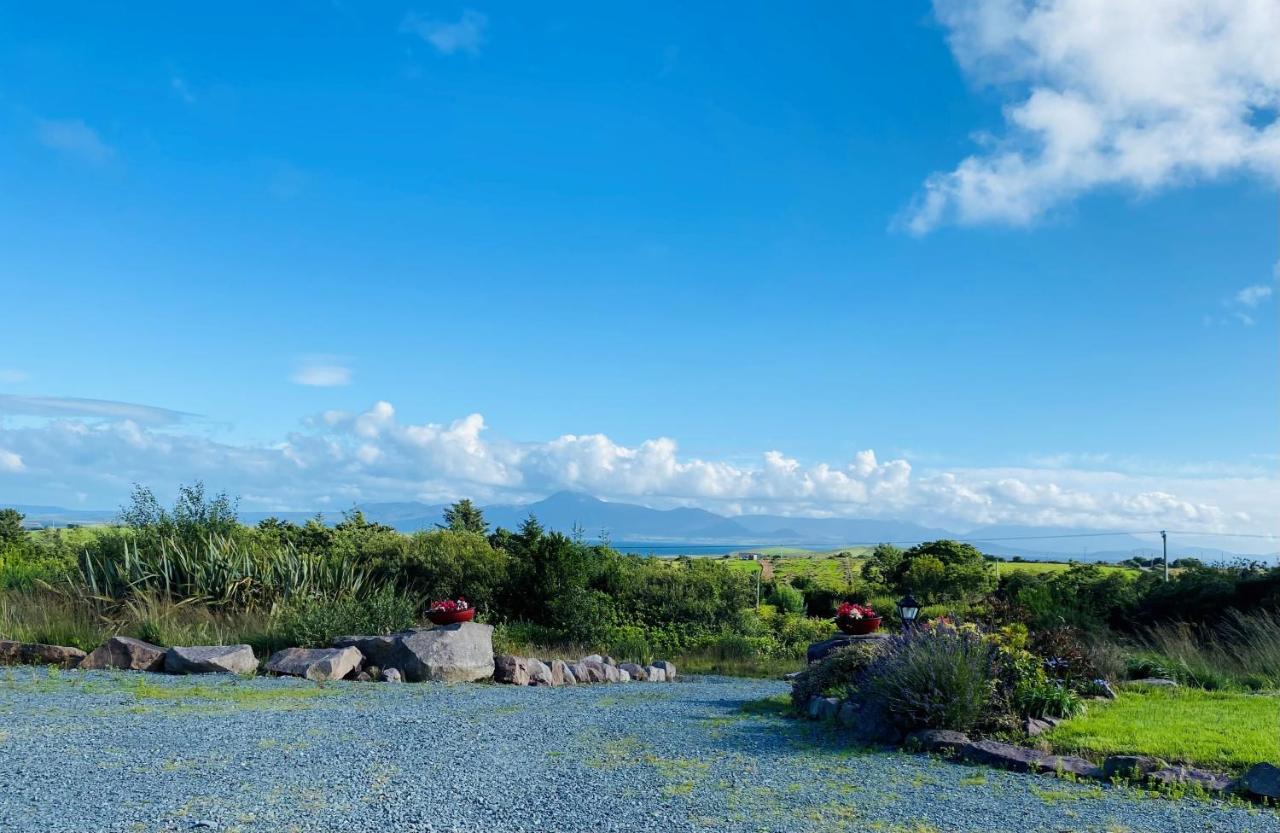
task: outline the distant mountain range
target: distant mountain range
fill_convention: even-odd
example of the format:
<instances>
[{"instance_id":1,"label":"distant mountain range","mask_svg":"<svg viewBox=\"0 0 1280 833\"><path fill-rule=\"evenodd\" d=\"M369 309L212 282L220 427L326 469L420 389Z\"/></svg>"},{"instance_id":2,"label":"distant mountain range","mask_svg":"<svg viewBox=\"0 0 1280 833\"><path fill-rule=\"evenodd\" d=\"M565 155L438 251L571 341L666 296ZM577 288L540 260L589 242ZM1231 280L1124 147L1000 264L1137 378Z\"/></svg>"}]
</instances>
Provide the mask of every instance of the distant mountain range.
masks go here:
<instances>
[{"instance_id":1,"label":"distant mountain range","mask_svg":"<svg viewBox=\"0 0 1280 833\"><path fill-rule=\"evenodd\" d=\"M896 520L794 517L770 515L722 516L699 508L654 509L640 505L604 501L583 493L560 492L530 504L495 504L483 508L491 527L514 529L532 513L546 528L569 532L578 528L590 540L606 535L616 544L642 550L646 544L676 552L681 547L749 548L787 545L823 549L891 542L905 545L944 537L971 541L986 553L1007 557L1116 561L1138 555L1159 555L1159 542L1102 530L1001 525L983 526L963 533ZM416 502L376 502L356 506L368 519L407 532L433 528L442 521L445 506ZM57 506L15 506L31 523L50 526L83 525L113 522L117 514L112 511L68 510ZM1170 554L1215 560L1237 557L1237 553L1172 540ZM313 512L240 512L241 521L250 525L270 516L301 523L318 514ZM331 523L341 519L339 512L324 512L323 519Z\"/></svg>"}]
</instances>

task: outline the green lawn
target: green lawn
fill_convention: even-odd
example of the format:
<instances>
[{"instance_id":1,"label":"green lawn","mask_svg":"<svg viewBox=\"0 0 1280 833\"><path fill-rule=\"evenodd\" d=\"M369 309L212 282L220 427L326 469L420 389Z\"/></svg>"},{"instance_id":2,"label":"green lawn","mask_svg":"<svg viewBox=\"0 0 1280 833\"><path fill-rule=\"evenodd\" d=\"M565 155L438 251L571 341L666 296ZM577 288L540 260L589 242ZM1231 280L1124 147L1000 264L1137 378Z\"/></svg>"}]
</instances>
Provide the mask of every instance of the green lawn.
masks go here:
<instances>
[{"instance_id":1,"label":"green lawn","mask_svg":"<svg viewBox=\"0 0 1280 833\"><path fill-rule=\"evenodd\" d=\"M1152 755L1169 761L1222 770L1240 771L1255 763L1280 760L1280 697L1269 695L1211 692L1195 689L1146 689L1134 687L1123 691L1115 702L1090 704L1086 715L1067 721L1045 736L1056 750L1080 754L1092 758L1125 753Z\"/></svg>"}]
</instances>

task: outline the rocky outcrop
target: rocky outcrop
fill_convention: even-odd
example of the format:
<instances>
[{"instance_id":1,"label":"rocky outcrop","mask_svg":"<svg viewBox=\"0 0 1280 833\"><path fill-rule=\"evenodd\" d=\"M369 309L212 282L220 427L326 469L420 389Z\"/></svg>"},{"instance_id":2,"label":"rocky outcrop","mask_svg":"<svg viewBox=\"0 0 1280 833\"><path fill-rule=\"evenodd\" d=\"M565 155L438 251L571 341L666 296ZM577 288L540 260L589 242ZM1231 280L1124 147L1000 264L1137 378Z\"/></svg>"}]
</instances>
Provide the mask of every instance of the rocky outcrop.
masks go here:
<instances>
[{"instance_id":1,"label":"rocky outcrop","mask_svg":"<svg viewBox=\"0 0 1280 833\"><path fill-rule=\"evenodd\" d=\"M126 636L113 636L105 643L93 651L80 663L79 668L86 670L116 669L140 671L162 671L164 665L165 649L147 642Z\"/></svg>"},{"instance_id":2,"label":"rocky outcrop","mask_svg":"<svg viewBox=\"0 0 1280 833\"><path fill-rule=\"evenodd\" d=\"M208 646L172 647L165 653L164 670L171 674L230 673L239 674L251 674L256 672L258 663L250 645L241 645L228 646Z\"/></svg>"},{"instance_id":3,"label":"rocky outcrop","mask_svg":"<svg viewBox=\"0 0 1280 833\"><path fill-rule=\"evenodd\" d=\"M645 679L649 682L667 682L665 670L654 665L644 667Z\"/></svg>"},{"instance_id":4,"label":"rocky outcrop","mask_svg":"<svg viewBox=\"0 0 1280 833\"><path fill-rule=\"evenodd\" d=\"M387 667L390 659L400 640L426 629L412 629L385 635L353 635L337 637L331 641L331 646L335 648L342 648L353 647L359 650L369 664L380 668Z\"/></svg>"},{"instance_id":5,"label":"rocky outcrop","mask_svg":"<svg viewBox=\"0 0 1280 833\"><path fill-rule=\"evenodd\" d=\"M660 669L664 672L664 681L669 682L674 682L677 677L677 670L675 665L669 661L661 660L653 663L653 667Z\"/></svg>"},{"instance_id":6,"label":"rocky outcrop","mask_svg":"<svg viewBox=\"0 0 1280 833\"><path fill-rule=\"evenodd\" d=\"M492 643L492 626L471 622L462 622L396 636L388 658L379 664L399 668L406 681L472 682L489 678L494 675L495 665Z\"/></svg>"},{"instance_id":7,"label":"rocky outcrop","mask_svg":"<svg viewBox=\"0 0 1280 833\"><path fill-rule=\"evenodd\" d=\"M393 683L400 683L404 681L400 671L395 668L387 668L382 670L381 676L382 682Z\"/></svg>"},{"instance_id":8,"label":"rocky outcrop","mask_svg":"<svg viewBox=\"0 0 1280 833\"><path fill-rule=\"evenodd\" d=\"M264 666L266 671L276 674L300 677L310 680L320 682L342 679L359 669L365 658L356 647L308 649L304 648L290 648L279 651L272 655ZM366 675L366 679L373 679Z\"/></svg>"},{"instance_id":9,"label":"rocky outcrop","mask_svg":"<svg viewBox=\"0 0 1280 833\"><path fill-rule=\"evenodd\" d=\"M0 665L50 665L68 669L78 667L86 657L85 652L77 648L40 643L25 643L7 640L0 640Z\"/></svg>"}]
</instances>

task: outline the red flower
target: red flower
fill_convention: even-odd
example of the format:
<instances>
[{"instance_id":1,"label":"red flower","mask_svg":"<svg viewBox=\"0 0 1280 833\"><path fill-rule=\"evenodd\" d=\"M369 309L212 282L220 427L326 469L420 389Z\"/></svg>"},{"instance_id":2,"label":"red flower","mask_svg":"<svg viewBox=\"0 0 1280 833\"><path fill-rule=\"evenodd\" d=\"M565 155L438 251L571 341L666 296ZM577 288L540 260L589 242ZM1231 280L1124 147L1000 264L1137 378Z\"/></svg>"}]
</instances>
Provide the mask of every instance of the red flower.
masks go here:
<instances>
[{"instance_id":1,"label":"red flower","mask_svg":"<svg viewBox=\"0 0 1280 833\"><path fill-rule=\"evenodd\" d=\"M860 620L866 618L877 618L877 614L870 606L847 602L843 602L839 607L835 619L845 619Z\"/></svg>"},{"instance_id":2,"label":"red flower","mask_svg":"<svg viewBox=\"0 0 1280 833\"><path fill-rule=\"evenodd\" d=\"M460 597L456 600L449 599L433 601L430 607L430 611L440 611L447 612L464 611L470 609L469 603L464 599Z\"/></svg>"}]
</instances>

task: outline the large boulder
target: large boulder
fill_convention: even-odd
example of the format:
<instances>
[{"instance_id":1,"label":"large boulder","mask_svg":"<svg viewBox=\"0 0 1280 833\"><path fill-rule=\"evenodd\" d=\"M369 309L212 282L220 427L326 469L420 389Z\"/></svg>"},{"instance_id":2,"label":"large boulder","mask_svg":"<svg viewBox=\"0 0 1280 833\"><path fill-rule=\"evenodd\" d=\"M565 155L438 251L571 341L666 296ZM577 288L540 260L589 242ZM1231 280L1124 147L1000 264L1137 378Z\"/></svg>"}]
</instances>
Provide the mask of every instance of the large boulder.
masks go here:
<instances>
[{"instance_id":1,"label":"large boulder","mask_svg":"<svg viewBox=\"0 0 1280 833\"><path fill-rule=\"evenodd\" d=\"M565 662L561 660L553 660L550 664L553 679L557 685L576 685L577 680L569 665Z\"/></svg>"},{"instance_id":2,"label":"large boulder","mask_svg":"<svg viewBox=\"0 0 1280 833\"><path fill-rule=\"evenodd\" d=\"M676 680L677 674L676 667L672 662L661 660L653 663L653 666L663 671L665 676L664 678L666 682L672 682Z\"/></svg>"},{"instance_id":3,"label":"large boulder","mask_svg":"<svg viewBox=\"0 0 1280 833\"><path fill-rule=\"evenodd\" d=\"M621 682L621 673L617 666L609 664L601 664L604 676L604 681L608 683L617 683Z\"/></svg>"},{"instance_id":4,"label":"large boulder","mask_svg":"<svg viewBox=\"0 0 1280 833\"><path fill-rule=\"evenodd\" d=\"M528 662L528 668L529 684L536 686L555 686L556 684L552 670L548 665L537 659L530 659Z\"/></svg>"},{"instance_id":5,"label":"large boulder","mask_svg":"<svg viewBox=\"0 0 1280 833\"><path fill-rule=\"evenodd\" d=\"M1185 784L1193 785L1209 793L1215 794L1229 792L1235 784L1230 777L1223 774L1182 766L1170 766L1147 773L1146 780L1166 785Z\"/></svg>"},{"instance_id":6,"label":"large boulder","mask_svg":"<svg viewBox=\"0 0 1280 833\"><path fill-rule=\"evenodd\" d=\"M0 665L51 665L69 669L78 667L86 656L85 652L77 648L40 643L25 643L7 640L0 640Z\"/></svg>"},{"instance_id":7,"label":"large boulder","mask_svg":"<svg viewBox=\"0 0 1280 833\"><path fill-rule=\"evenodd\" d=\"M951 730L925 729L911 732L907 737L907 744L926 752L956 754L971 741L965 733Z\"/></svg>"},{"instance_id":8,"label":"large boulder","mask_svg":"<svg viewBox=\"0 0 1280 833\"><path fill-rule=\"evenodd\" d=\"M990 740L982 740L969 743L958 750L961 758L968 761L1020 772L1053 772L1089 778L1101 778L1102 770L1090 761L1072 756L1060 756Z\"/></svg>"},{"instance_id":9,"label":"large boulder","mask_svg":"<svg viewBox=\"0 0 1280 833\"><path fill-rule=\"evenodd\" d=\"M240 674L251 674L256 672L258 663L251 646L242 644L229 646L208 646L172 647L165 653L164 668L165 672L173 674L229 673Z\"/></svg>"},{"instance_id":10,"label":"large boulder","mask_svg":"<svg viewBox=\"0 0 1280 833\"><path fill-rule=\"evenodd\" d=\"M570 665L570 669L579 683L602 683L607 681L604 663L587 659L575 664Z\"/></svg>"},{"instance_id":11,"label":"large boulder","mask_svg":"<svg viewBox=\"0 0 1280 833\"><path fill-rule=\"evenodd\" d=\"M156 672L163 670L165 653L165 649L144 641L125 636L113 636L105 643L93 651L80 663L79 668L86 670L115 669Z\"/></svg>"},{"instance_id":12,"label":"large boulder","mask_svg":"<svg viewBox=\"0 0 1280 833\"><path fill-rule=\"evenodd\" d=\"M1154 757L1135 755L1113 755L1107 757L1103 763L1103 777L1108 780L1118 778L1134 780L1140 780L1149 774L1168 767L1166 762Z\"/></svg>"},{"instance_id":13,"label":"large boulder","mask_svg":"<svg viewBox=\"0 0 1280 833\"><path fill-rule=\"evenodd\" d=\"M290 648L279 651L272 655L264 666L266 671L277 674L301 677L310 680L320 682L342 679L352 672L357 670L365 659L360 651L354 647L309 649L305 648Z\"/></svg>"},{"instance_id":14,"label":"large boulder","mask_svg":"<svg viewBox=\"0 0 1280 833\"><path fill-rule=\"evenodd\" d=\"M619 665L620 669L628 673L630 679L638 681L648 681L648 676L643 667L635 663L623 663Z\"/></svg>"},{"instance_id":15,"label":"large boulder","mask_svg":"<svg viewBox=\"0 0 1280 833\"><path fill-rule=\"evenodd\" d=\"M352 635L335 637L331 642L331 646L335 648L342 648L353 647L359 650L369 664L383 669L393 664L388 662L394 652L399 641L424 629L412 629L385 635Z\"/></svg>"},{"instance_id":16,"label":"large boulder","mask_svg":"<svg viewBox=\"0 0 1280 833\"><path fill-rule=\"evenodd\" d=\"M530 681L528 659L512 655L502 655L495 658L494 682L518 685L528 685Z\"/></svg>"},{"instance_id":17,"label":"large boulder","mask_svg":"<svg viewBox=\"0 0 1280 833\"><path fill-rule=\"evenodd\" d=\"M645 679L650 682L665 682L667 678L665 670L654 665L650 665L645 667L644 671Z\"/></svg>"},{"instance_id":18,"label":"large boulder","mask_svg":"<svg viewBox=\"0 0 1280 833\"><path fill-rule=\"evenodd\" d=\"M494 675L495 665L492 644L493 626L471 622L464 622L411 632L409 635L398 635L389 660L379 664L399 668L406 681L470 682L490 678Z\"/></svg>"},{"instance_id":19,"label":"large boulder","mask_svg":"<svg viewBox=\"0 0 1280 833\"><path fill-rule=\"evenodd\" d=\"M1255 798L1266 799L1273 801L1280 800L1280 768L1270 763L1259 763L1250 768L1238 781L1238 787L1245 792Z\"/></svg>"}]
</instances>

